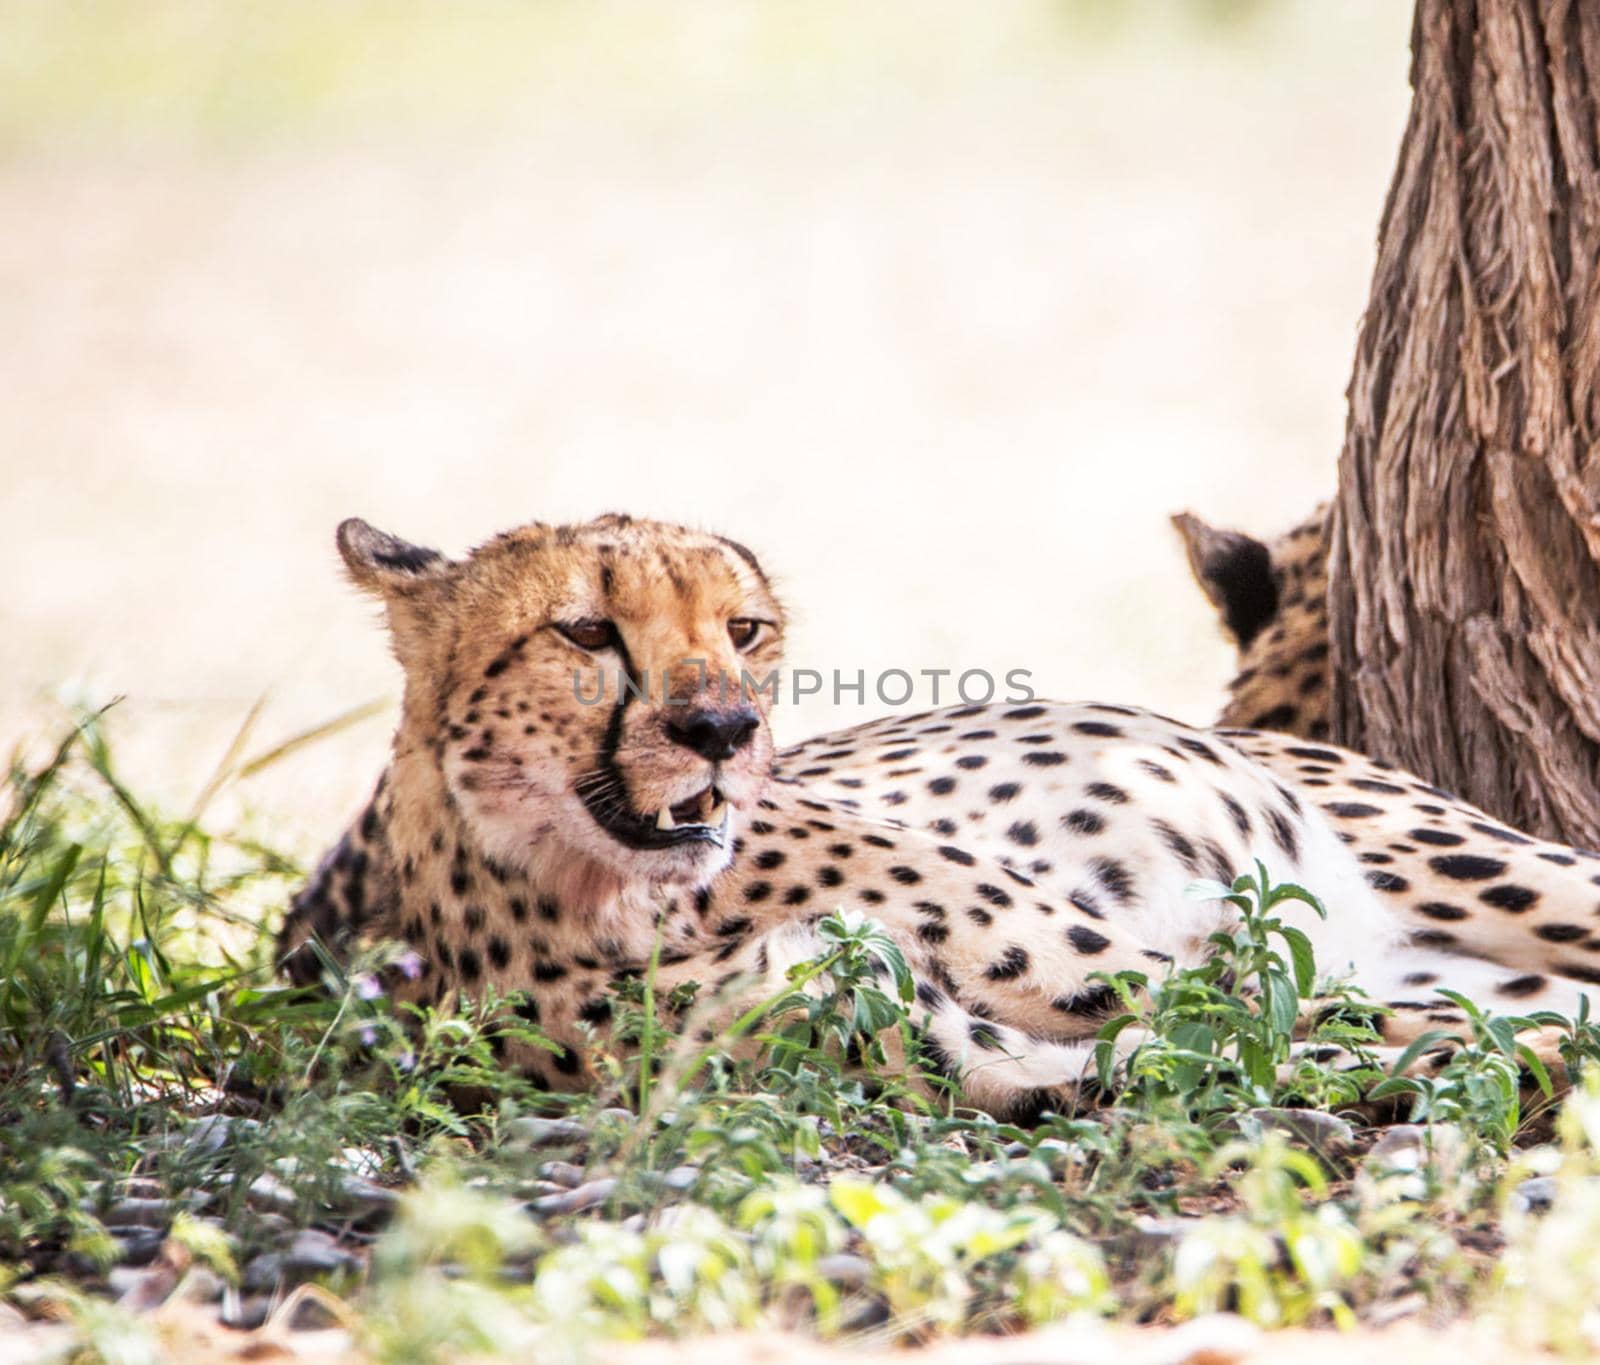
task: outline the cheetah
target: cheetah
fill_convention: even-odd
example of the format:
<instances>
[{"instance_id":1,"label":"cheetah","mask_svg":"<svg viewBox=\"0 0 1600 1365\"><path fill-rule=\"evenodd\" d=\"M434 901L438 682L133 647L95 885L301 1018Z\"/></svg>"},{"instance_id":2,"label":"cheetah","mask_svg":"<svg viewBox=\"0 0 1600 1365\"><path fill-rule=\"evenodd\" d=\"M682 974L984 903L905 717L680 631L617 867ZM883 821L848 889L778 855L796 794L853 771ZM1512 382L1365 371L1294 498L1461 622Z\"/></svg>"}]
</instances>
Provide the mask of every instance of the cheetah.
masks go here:
<instances>
[{"instance_id":1,"label":"cheetah","mask_svg":"<svg viewBox=\"0 0 1600 1365\"><path fill-rule=\"evenodd\" d=\"M1184 542L1194 577L1220 615L1223 632L1238 650L1239 670L1229 684L1229 696L1217 724L1283 732L1323 740L1330 735L1329 640L1327 605L1328 505L1321 504L1303 522L1266 544L1240 532L1216 529L1188 512L1171 518Z\"/></svg>"},{"instance_id":2,"label":"cheetah","mask_svg":"<svg viewBox=\"0 0 1600 1365\"><path fill-rule=\"evenodd\" d=\"M1322 743L1245 728L1199 729L1129 705L1043 702L967 704L877 720L776 752L763 686L782 661L785 613L757 556L738 542L673 525L609 515L580 525L525 525L455 561L350 520L336 540L353 582L381 600L406 685L391 760L367 805L296 896L279 937L284 969L298 983L320 974L313 936L335 955L377 938L408 944L421 968L394 981L398 999L437 1004L463 994L526 992L519 1011L555 1042L554 1054L501 1039L503 1058L543 1087L572 1090L592 1085L591 1050L610 1022L610 983L655 961L657 999L692 981L705 993L775 992L789 967L819 951L818 920L836 907L872 916L902 949L915 979L915 1016L925 1051L969 1105L1012 1120L1072 1105L1094 1074L1094 1037L1114 1000L1097 974L1198 964L1234 913L1226 901L1193 898L1196 878L1228 880L1254 862L1317 890L1331 908L1326 922L1301 905L1286 915L1313 940L1318 962L1391 1004L1384 1040L1397 1048L1435 1024L1462 1025L1430 988L1445 984L1493 1005L1574 1013L1600 978L1600 937L1590 926L1600 856L1523 837L1411 775Z\"/></svg>"}]
</instances>

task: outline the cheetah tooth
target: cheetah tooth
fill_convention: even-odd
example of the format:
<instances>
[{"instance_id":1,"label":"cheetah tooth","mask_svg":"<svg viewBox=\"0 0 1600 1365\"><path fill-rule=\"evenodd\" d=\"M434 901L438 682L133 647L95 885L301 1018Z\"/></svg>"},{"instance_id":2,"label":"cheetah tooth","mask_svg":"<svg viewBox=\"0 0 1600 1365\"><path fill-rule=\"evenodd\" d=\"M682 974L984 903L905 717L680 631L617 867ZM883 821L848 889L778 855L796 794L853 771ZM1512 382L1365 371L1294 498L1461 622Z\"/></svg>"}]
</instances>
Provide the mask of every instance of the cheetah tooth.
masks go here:
<instances>
[{"instance_id":1,"label":"cheetah tooth","mask_svg":"<svg viewBox=\"0 0 1600 1365\"><path fill-rule=\"evenodd\" d=\"M726 821L728 810L727 803L719 801L713 807L705 819L705 823L712 826L720 826Z\"/></svg>"},{"instance_id":2,"label":"cheetah tooth","mask_svg":"<svg viewBox=\"0 0 1600 1365\"><path fill-rule=\"evenodd\" d=\"M700 796L698 803L701 824L716 824L716 811L718 804L713 788L708 787Z\"/></svg>"},{"instance_id":3,"label":"cheetah tooth","mask_svg":"<svg viewBox=\"0 0 1600 1365\"><path fill-rule=\"evenodd\" d=\"M657 830L670 831L675 828L675 822L668 806L663 806L659 811L655 822Z\"/></svg>"}]
</instances>

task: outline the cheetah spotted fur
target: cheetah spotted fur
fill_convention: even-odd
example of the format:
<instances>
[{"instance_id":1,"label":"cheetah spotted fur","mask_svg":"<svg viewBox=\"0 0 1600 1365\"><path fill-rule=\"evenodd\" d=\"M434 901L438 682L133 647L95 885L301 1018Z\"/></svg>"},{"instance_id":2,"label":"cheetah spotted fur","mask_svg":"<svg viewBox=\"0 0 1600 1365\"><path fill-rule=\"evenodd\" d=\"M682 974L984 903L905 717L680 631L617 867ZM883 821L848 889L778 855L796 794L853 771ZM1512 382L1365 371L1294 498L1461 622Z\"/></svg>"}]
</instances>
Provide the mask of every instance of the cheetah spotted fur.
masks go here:
<instances>
[{"instance_id":1,"label":"cheetah spotted fur","mask_svg":"<svg viewBox=\"0 0 1600 1365\"><path fill-rule=\"evenodd\" d=\"M366 939L400 939L421 957L420 975L394 981L398 998L434 1003L487 989L529 992L523 1012L560 1046L555 1055L506 1043L503 1057L544 1085L575 1090L591 1083L589 1047L609 1022L608 984L646 965L659 940L658 997L691 980L704 992L772 991L789 965L817 951L816 919L838 906L872 915L902 947L916 979L916 1016L929 1051L970 1104L1009 1118L1070 1105L1093 1064L1092 1039L1111 1001L1091 973L1195 964L1231 909L1185 894L1195 877L1228 879L1260 857L1275 877L1313 886L1331 908L1325 923L1301 906L1290 912L1328 970L1341 970L1396 1011L1383 1026L1396 1048L1427 1029L1464 1023L1431 989L1445 984L1494 1006L1574 1012L1600 976L1600 934L1592 933L1600 857L1524 837L1410 775L1304 738L1233 728L1205 731L1129 706L1037 702L963 706L876 721L774 752L763 695L717 686L742 670L760 679L780 660L785 616L755 556L737 543L678 527L611 516L576 526L532 525L500 536L458 562L349 521L337 539L353 580L382 599L406 688L391 761L368 805L296 897L279 942L292 979L316 979L313 934L337 954ZM618 667L652 689L580 705L573 683Z\"/></svg>"}]
</instances>

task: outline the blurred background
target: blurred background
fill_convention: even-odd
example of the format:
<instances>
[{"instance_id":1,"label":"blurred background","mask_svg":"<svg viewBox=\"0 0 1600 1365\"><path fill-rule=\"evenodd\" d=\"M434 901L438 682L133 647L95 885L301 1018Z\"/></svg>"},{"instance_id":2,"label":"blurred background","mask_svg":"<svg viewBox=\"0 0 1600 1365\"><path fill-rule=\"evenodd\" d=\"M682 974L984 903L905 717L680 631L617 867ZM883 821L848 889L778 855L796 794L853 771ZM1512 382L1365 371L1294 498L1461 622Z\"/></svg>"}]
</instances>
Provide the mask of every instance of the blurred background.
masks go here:
<instances>
[{"instance_id":1,"label":"blurred background","mask_svg":"<svg viewBox=\"0 0 1600 1365\"><path fill-rule=\"evenodd\" d=\"M5 0L0 28L0 744L58 732L71 702L122 697L112 729L139 785L181 803L205 779L254 702L266 698L244 750L259 750L369 700L391 704L238 788L291 842L325 836L371 786L386 746L399 684L371 608L342 582L331 531L348 514L455 553L512 524L622 510L697 523L750 543L779 578L793 611L792 662L822 669L1029 668L1040 695L1131 700L1199 721L1213 714L1231 661L1166 521L1179 508L1266 533L1286 526L1332 489L1348 372L1380 208L1405 112L1409 6L1398 0L873 0L691 0L655 6L620 0ZM861 721L879 710L821 700L779 711L780 739Z\"/></svg>"}]
</instances>

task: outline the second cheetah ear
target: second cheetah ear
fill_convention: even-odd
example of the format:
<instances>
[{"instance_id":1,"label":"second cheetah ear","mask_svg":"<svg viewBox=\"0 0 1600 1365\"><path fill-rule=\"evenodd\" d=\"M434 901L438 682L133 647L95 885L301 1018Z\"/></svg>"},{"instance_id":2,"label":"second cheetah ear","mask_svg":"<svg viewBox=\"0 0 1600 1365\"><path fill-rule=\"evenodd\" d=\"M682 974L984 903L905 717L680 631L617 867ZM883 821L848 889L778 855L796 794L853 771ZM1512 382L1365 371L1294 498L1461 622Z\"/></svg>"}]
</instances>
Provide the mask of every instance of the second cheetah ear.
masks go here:
<instances>
[{"instance_id":1,"label":"second cheetah ear","mask_svg":"<svg viewBox=\"0 0 1600 1365\"><path fill-rule=\"evenodd\" d=\"M352 579L362 589L387 597L395 593L405 593L448 572L453 563L436 550L412 544L377 529L359 518L350 518L340 524L336 533L336 545Z\"/></svg>"},{"instance_id":2,"label":"second cheetah ear","mask_svg":"<svg viewBox=\"0 0 1600 1365\"><path fill-rule=\"evenodd\" d=\"M1225 631L1241 650L1245 649L1275 617L1279 603L1279 581L1267 545L1243 533L1214 528L1189 512L1174 515L1171 522L1182 536L1195 579L1220 614Z\"/></svg>"}]
</instances>

